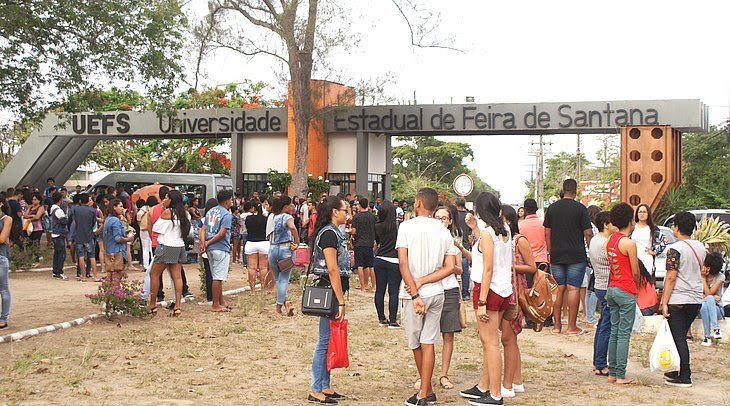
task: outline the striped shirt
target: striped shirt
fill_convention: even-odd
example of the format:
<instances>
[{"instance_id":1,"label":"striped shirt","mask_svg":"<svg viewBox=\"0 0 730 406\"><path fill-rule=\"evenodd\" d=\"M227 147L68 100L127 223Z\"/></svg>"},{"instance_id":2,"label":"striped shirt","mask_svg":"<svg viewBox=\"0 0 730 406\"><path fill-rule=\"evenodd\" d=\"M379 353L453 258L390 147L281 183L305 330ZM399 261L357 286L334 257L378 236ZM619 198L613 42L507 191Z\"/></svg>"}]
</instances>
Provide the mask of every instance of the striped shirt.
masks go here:
<instances>
[{"instance_id":1,"label":"striped shirt","mask_svg":"<svg viewBox=\"0 0 730 406\"><path fill-rule=\"evenodd\" d=\"M591 240L589 250L589 255L595 276L594 288L600 290L607 290L609 279L610 270L606 250L606 245L608 238L600 233L596 233Z\"/></svg>"}]
</instances>

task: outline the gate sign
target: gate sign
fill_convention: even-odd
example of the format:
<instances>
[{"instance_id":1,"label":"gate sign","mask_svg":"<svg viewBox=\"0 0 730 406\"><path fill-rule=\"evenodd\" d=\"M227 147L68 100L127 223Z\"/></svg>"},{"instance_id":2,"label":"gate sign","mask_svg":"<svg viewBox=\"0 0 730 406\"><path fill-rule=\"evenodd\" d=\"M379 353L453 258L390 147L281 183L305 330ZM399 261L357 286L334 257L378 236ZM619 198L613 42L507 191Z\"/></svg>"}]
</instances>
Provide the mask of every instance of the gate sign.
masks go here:
<instances>
[{"instance_id":1,"label":"gate sign","mask_svg":"<svg viewBox=\"0 0 730 406\"><path fill-rule=\"evenodd\" d=\"M460 196L465 197L472 193L474 184L472 178L468 174L462 173L456 177L453 183L453 188L456 193Z\"/></svg>"}]
</instances>

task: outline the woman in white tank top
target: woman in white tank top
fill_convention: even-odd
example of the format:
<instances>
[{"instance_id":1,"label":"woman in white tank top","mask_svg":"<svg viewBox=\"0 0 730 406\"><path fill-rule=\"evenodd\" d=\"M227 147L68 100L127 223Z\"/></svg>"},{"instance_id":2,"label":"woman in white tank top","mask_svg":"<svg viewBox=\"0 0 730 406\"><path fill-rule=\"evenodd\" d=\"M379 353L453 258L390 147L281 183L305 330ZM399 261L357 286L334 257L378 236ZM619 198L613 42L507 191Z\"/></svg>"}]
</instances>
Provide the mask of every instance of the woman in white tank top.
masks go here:
<instances>
[{"instance_id":1,"label":"woman in white tank top","mask_svg":"<svg viewBox=\"0 0 730 406\"><path fill-rule=\"evenodd\" d=\"M512 266L512 245L509 229L505 227L501 217L501 203L495 195L483 191L477 197L474 204L476 215L486 227L481 230L479 238L472 251L472 278L474 282L473 299L485 363L482 367L479 383L472 388L460 392L461 397L472 398L479 398L490 395L495 403L501 400L502 357L499 348L499 328L504 312L508 307L512 290L511 278Z\"/></svg>"}]
</instances>

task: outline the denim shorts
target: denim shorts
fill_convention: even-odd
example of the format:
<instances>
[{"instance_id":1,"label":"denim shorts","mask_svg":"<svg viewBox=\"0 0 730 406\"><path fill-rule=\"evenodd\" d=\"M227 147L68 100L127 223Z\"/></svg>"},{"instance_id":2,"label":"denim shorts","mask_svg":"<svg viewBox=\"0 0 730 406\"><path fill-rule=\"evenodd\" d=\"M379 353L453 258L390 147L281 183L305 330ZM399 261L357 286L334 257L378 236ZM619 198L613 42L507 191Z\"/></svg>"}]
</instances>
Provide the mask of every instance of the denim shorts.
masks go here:
<instances>
[{"instance_id":1,"label":"denim shorts","mask_svg":"<svg viewBox=\"0 0 730 406\"><path fill-rule=\"evenodd\" d=\"M563 286L568 285L579 288L582 286L585 277L587 265L587 262L579 262L581 263L569 264L551 264L550 267L551 273L558 285Z\"/></svg>"},{"instance_id":2,"label":"denim shorts","mask_svg":"<svg viewBox=\"0 0 730 406\"><path fill-rule=\"evenodd\" d=\"M219 281L226 281L228 276L229 268L230 253L220 250L208 250L207 253L210 265L211 270L212 280Z\"/></svg>"},{"instance_id":3,"label":"denim shorts","mask_svg":"<svg viewBox=\"0 0 730 406\"><path fill-rule=\"evenodd\" d=\"M75 247L76 251L77 259L82 257L93 258L95 257L95 242L89 242L87 243L75 243Z\"/></svg>"}]
</instances>

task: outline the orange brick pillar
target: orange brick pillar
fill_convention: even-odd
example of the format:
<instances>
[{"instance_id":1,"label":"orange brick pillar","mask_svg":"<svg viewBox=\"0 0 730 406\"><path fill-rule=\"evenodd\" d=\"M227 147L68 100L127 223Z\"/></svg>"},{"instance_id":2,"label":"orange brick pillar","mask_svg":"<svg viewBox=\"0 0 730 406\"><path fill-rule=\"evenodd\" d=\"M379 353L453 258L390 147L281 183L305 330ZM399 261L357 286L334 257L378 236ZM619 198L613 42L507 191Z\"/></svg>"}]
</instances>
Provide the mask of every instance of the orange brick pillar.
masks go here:
<instances>
[{"instance_id":1,"label":"orange brick pillar","mask_svg":"<svg viewBox=\"0 0 730 406\"><path fill-rule=\"evenodd\" d=\"M314 177L325 176L328 170L328 140L325 130L323 113L325 108L331 106L354 106L354 89L344 85L332 82L320 80L310 80L312 108L312 117L310 121L308 132L307 173ZM290 173L293 171L295 148L296 143L292 94L290 83L288 95L288 169Z\"/></svg>"}]
</instances>

